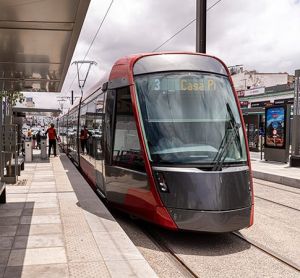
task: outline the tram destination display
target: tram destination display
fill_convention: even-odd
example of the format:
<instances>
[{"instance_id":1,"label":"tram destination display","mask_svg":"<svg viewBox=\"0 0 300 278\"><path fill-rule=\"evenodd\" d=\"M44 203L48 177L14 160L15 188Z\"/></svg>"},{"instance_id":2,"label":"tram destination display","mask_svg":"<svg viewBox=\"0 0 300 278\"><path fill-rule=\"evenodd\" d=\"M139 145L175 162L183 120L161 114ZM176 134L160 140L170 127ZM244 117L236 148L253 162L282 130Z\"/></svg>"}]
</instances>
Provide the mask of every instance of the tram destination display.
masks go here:
<instances>
[{"instance_id":1,"label":"tram destination display","mask_svg":"<svg viewBox=\"0 0 300 278\"><path fill-rule=\"evenodd\" d=\"M286 110L285 106L274 106L270 107L267 107L265 112L266 114L266 125L265 142L265 146L271 148L285 148L286 138L285 139L286 117Z\"/></svg>"}]
</instances>

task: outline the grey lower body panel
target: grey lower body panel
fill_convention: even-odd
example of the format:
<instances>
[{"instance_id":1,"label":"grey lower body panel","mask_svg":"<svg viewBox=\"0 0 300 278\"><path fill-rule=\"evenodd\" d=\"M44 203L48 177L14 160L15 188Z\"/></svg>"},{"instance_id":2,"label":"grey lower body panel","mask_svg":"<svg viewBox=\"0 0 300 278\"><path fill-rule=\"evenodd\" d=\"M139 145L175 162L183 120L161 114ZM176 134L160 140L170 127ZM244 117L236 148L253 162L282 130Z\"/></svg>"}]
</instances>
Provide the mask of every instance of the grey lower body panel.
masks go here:
<instances>
[{"instance_id":1,"label":"grey lower body panel","mask_svg":"<svg viewBox=\"0 0 300 278\"><path fill-rule=\"evenodd\" d=\"M250 221L251 207L250 207L240 209L224 211L206 211L192 210L178 209L168 208L169 213L175 222L179 229L193 231L214 232L218 233L235 231L250 226Z\"/></svg>"}]
</instances>

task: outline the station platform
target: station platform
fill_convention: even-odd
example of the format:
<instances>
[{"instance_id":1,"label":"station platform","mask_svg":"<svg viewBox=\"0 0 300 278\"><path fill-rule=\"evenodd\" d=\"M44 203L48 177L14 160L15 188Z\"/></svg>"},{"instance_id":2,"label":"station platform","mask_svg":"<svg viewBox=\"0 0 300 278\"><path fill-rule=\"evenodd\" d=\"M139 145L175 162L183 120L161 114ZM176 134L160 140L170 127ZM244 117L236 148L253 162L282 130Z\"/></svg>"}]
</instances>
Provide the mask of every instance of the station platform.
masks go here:
<instances>
[{"instance_id":1,"label":"station platform","mask_svg":"<svg viewBox=\"0 0 300 278\"><path fill-rule=\"evenodd\" d=\"M272 161L265 161L263 155L257 152L250 152L253 177L256 178L272 182L278 183L296 188L300 188L300 168L292 167L289 166L289 163L284 163Z\"/></svg>"},{"instance_id":2,"label":"station platform","mask_svg":"<svg viewBox=\"0 0 300 278\"><path fill-rule=\"evenodd\" d=\"M0 277L11 278L26 277L55 277L59 278L66 277L119 277L158 277L141 254L68 158L64 153L57 157L51 157L49 161L36 159L29 163L25 163L25 169L22 173L17 184L13 185L7 185L7 204L0 204Z\"/></svg>"},{"instance_id":3,"label":"station platform","mask_svg":"<svg viewBox=\"0 0 300 278\"><path fill-rule=\"evenodd\" d=\"M7 185L7 204L0 204L0 277L10 278L27 277L81 277L158 277L116 221L65 154L45 160L39 159L35 149L34 162L25 163L25 170L21 172L18 183L14 185ZM251 153L252 168L254 177L300 188L300 169L291 167L287 164L260 160L260 153Z\"/></svg>"}]
</instances>

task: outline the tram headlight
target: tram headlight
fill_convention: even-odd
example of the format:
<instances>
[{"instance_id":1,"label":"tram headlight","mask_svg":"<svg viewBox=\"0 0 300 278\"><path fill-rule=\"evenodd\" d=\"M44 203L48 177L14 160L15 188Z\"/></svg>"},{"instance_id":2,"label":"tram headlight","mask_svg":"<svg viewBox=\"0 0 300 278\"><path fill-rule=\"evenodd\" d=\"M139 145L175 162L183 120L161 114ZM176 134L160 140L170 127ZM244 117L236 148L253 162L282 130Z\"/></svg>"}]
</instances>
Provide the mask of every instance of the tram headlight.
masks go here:
<instances>
[{"instance_id":1,"label":"tram headlight","mask_svg":"<svg viewBox=\"0 0 300 278\"><path fill-rule=\"evenodd\" d=\"M156 173L156 177L158 184L158 186L161 191L165 193L169 192L169 190L165 180L164 174L162 172L158 172Z\"/></svg>"}]
</instances>

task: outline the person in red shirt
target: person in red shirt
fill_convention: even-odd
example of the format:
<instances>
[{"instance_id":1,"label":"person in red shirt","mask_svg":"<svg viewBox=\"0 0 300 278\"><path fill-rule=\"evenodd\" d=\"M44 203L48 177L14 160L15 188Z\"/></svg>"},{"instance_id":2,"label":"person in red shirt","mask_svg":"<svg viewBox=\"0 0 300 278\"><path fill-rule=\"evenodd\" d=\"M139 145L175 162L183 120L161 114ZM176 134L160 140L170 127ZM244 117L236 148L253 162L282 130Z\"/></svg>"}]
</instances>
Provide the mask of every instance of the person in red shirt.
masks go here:
<instances>
[{"instance_id":1,"label":"person in red shirt","mask_svg":"<svg viewBox=\"0 0 300 278\"><path fill-rule=\"evenodd\" d=\"M87 126L83 126L85 127L81 130L80 135L80 140L82 152L84 155L85 148L87 152L87 142L89 135L89 133L87 129Z\"/></svg>"},{"instance_id":2,"label":"person in red shirt","mask_svg":"<svg viewBox=\"0 0 300 278\"><path fill-rule=\"evenodd\" d=\"M52 146L53 146L53 150L54 156L57 156L56 151L56 144L57 136L56 131L54 127L54 125L55 124L51 123L50 128L49 127L45 133L46 134L48 134L49 144L48 153L48 157L50 157L51 151Z\"/></svg>"}]
</instances>

